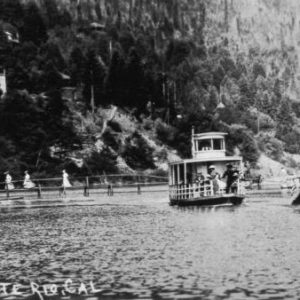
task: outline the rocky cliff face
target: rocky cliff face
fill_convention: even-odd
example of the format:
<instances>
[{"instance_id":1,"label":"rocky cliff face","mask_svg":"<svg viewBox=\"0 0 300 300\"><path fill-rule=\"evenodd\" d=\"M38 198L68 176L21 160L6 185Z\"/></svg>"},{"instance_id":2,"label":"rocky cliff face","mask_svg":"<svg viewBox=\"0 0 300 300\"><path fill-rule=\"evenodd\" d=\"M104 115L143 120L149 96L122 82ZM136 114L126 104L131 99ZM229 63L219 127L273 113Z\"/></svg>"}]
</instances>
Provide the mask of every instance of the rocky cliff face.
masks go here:
<instances>
[{"instance_id":1,"label":"rocky cliff face","mask_svg":"<svg viewBox=\"0 0 300 300\"><path fill-rule=\"evenodd\" d=\"M276 77L283 81L283 88L289 97L296 101L300 94L299 88L300 84L299 56L298 55L300 48L300 20L298 12L300 11L300 2L296 0L281 1L277 0L255 0L251 1L243 0L226 0L222 1L214 1L214 5L208 4L209 11L208 14L209 21L205 29L208 43L215 43L217 40L228 39L232 54L236 56L243 55L250 65L255 60L263 62L266 70L267 76Z\"/></svg>"}]
</instances>

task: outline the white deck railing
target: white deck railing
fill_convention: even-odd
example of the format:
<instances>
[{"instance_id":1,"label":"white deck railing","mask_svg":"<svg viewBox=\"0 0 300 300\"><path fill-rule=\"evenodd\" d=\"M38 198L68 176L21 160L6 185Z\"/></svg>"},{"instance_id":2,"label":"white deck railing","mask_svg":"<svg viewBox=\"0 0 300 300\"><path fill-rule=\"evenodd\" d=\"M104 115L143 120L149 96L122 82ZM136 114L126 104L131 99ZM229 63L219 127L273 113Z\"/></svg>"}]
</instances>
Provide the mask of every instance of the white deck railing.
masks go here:
<instances>
[{"instance_id":1,"label":"white deck railing","mask_svg":"<svg viewBox=\"0 0 300 300\"><path fill-rule=\"evenodd\" d=\"M186 184L174 185L170 186L169 190L170 192L170 198L173 199L179 200L184 199L193 199L201 197L206 197L222 195L226 194L226 188L214 187L213 181L209 181L208 183L200 183ZM239 181L238 180L237 185L236 194L240 194L241 192L241 185Z\"/></svg>"}]
</instances>

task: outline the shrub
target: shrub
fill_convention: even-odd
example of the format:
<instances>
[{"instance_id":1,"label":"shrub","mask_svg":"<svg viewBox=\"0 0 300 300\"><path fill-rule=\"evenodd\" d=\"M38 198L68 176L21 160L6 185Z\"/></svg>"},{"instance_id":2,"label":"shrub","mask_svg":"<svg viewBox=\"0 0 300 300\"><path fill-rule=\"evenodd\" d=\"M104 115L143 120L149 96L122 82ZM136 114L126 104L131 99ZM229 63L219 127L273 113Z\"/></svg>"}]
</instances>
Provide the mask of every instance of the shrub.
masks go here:
<instances>
[{"instance_id":1,"label":"shrub","mask_svg":"<svg viewBox=\"0 0 300 300\"><path fill-rule=\"evenodd\" d=\"M153 127L153 121L148 119L143 119L143 128L146 130L151 130Z\"/></svg>"},{"instance_id":2,"label":"shrub","mask_svg":"<svg viewBox=\"0 0 300 300\"><path fill-rule=\"evenodd\" d=\"M126 138L125 145L122 155L129 167L135 169L139 169L144 170L149 168L154 170L155 166L153 159L153 155L154 149L148 145L147 141L138 133L134 132L131 136Z\"/></svg>"},{"instance_id":3,"label":"shrub","mask_svg":"<svg viewBox=\"0 0 300 300\"><path fill-rule=\"evenodd\" d=\"M273 129L277 126L276 125L273 119L268 115L261 112L254 108L250 108L246 111L245 111L241 117L241 123L245 125L254 132L256 133L260 130L268 130Z\"/></svg>"},{"instance_id":4,"label":"shrub","mask_svg":"<svg viewBox=\"0 0 300 300\"><path fill-rule=\"evenodd\" d=\"M281 139L284 143L284 150L291 153L298 154L300 151L300 133L297 127L295 127L291 128L290 126L279 124L277 129L276 136Z\"/></svg>"},{"instance_id":5,"label":"shrub","mask_svg":"<svg viewBox=\"0 0 300 300\"><path fill-rule=\"evenodd\" d=\"M122 132L122 129L119 123L115 121L111 120L107 122L107 125L116 132Z\"/></svg>"},{"instance_id":6,"label":"shrub","mask_svg":"<svg viewBox=\"0 0 300 300\"><path fill-rule=\"evenodd\" d=\"M236 146L240 151L243 158L253 164L257 164L256 163L260 155L259 152L258 146L250 131L244 126L237 124L233 124L235 125L228 126L229 136L227 140L228 149L231 154L234 152L234 147Z\"/></svg>"},{"instance_id":7,"label":"shrub","mask_svg":"<svg viewBox=\"0 0 300 300\"><path fill-rule=\"evenodd\" d=\"M282 158L284 149L284 145L283 142L274 137L270 135L261 133L258 138L258 143L259 149L265 153L265 154L273 159L278 161Z\"/></svg>"},{"instance_id":8,"label":"shrub","mask_svg":"<svg viewBox=\"0 0 300 300\"><path fill-rule=\"evenodd\" d=\"M120 145L113 133L112 134L111 130L106 130L102 136L103 138L103 140L106 145L107 146L111 147L114 151L118 152L120 147Z\"/></svg>"},{"instance_id":9,"label":"shrub","mask_svg":"<svg viewBox=\"0 0 300 300\"><path fill-rule=\"evenodd\" d=\"M176 129L158 120L156 123L156 135L159 140L164 143L171 146L174 144L175 135L176 133Z\"/></svg>"},{"instance_id":10,"label":"shrub","mask_svg":"<svg viewBox=\"0 0 300 300\"><path fill-rule=\"evenodd\" d=\"M85 164L89 175L101 175L104 173L109 174L116 173L118 172L117 163L117 155L116 155L111 151L109 147L104 147L102 151L100 153L95 151L92 153L90 157L86 160Z\"/></svg>"}]
</instances>

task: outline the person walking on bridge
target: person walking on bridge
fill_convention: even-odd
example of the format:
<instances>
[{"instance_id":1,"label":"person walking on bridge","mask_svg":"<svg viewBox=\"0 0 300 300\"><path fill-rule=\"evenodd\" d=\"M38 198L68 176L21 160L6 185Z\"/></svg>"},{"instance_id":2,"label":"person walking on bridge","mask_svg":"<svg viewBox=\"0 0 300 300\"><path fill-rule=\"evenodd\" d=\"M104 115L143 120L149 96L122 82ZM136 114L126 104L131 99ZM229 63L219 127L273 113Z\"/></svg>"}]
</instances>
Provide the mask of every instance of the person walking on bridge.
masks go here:
<instances>
[{"instance_id":1,"label":"person walking on bridge","mask_svg":"<svg viewBox=\"0 0 300 300\"><path fill-rule=\"evenodd\" d=\"M62 172L62 185L60 189L60 196L64 196L65 198L66 194L66 188L72 187L71 183L70 182L68 176L69 178L69 176L65 169Z\"/></svg>"},{"instance_id":2,"label":"person walking on bridge","mask_svg":"<svg viewBox=\"0 0 300 300\"><path fill-rule=\"evenodd\" d=\"M23 173L25 173L23 184L23 186L25 189L29 189L35 187L35 184L31 181L30 176L28 171L27 170Z\"/></svg>"},{"instance_id":3,"label":"person walking on bridge","mask_svg":"<svg viewBox=\"0 0 300 300\"><path fill-rule=\"evenodd\" d=\"M5 188L9 190L13 190L14 188L14 183L13 185L11 174L10 176L9 171L6 171L4 174L6 175L5 180Z\"/></svg>"}]
</instances>

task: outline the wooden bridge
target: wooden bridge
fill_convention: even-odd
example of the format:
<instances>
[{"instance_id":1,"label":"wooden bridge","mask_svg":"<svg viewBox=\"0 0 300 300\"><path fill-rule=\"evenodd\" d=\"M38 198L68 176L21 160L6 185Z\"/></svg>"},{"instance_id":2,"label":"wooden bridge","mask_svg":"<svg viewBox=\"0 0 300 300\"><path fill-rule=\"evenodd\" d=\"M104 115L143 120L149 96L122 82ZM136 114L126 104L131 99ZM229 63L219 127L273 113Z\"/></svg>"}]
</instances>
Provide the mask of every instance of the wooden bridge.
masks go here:
<instances>
[{"instance_id":1,"label":"wooden bridge","mask_svg":"<svg viewBox=\"0 0 300 300\"><path fill-rule=\"evenodd\" d=\"M168 186L167 177L143 175L113 174L109 175L82 177L77 177L71 178L72 187L66 188L62 187L62 178L51 178L31 179L35 184L34 188L27 189L23 188L23 181L18 180L13 182L15 188L10 190L4 182L0 183L0 188L2 184L0 191L0 208L9 207L30 207L53 206L78 205L95 205L104 199L110 202L114 196L122 195L141 195L147 193L163 193L167 196Z\"/></svg>"}]
</instances>

